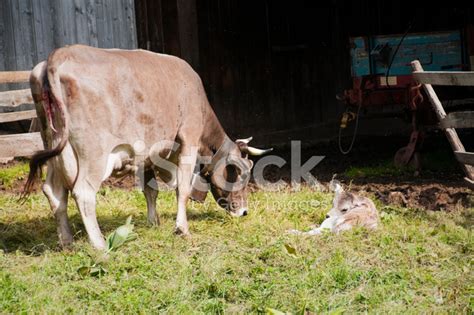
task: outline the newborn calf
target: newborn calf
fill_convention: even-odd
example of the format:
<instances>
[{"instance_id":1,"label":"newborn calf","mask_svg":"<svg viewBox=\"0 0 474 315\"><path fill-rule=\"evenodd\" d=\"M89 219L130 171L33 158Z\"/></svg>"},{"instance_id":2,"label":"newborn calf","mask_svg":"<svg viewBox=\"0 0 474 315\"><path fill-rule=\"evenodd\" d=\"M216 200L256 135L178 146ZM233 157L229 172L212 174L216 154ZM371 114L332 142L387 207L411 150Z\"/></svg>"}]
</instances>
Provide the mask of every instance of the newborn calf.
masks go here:
<instances>
[{"instance_id":1,"label":"newborn calf","mask_svg":"<svg viewBox=\"0 0 474 315\"><path fill-rule=\"evenodd\" d=\"M330 185L335 192L335 196L333 202L333 206L320 226L307 232L304 232L296 230L290 230L288 233L302 235L317 235L322 233L325 229L331 232L339 233L341 231L349 230L356 226L361 226L370 229L376 229L379 221L377 210L373 202L368 198L359 196L353 193L345 192L339 182L332 181Z\"/></svg>"}]
</instances>

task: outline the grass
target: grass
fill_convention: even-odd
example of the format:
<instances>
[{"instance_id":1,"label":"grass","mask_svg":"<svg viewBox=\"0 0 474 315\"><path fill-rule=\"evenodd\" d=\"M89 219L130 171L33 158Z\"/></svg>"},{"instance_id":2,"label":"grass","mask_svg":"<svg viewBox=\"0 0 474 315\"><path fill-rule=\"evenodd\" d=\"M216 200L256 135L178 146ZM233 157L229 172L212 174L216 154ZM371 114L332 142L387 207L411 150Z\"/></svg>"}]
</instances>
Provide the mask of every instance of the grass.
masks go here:
<instances>
[{"instance_id":1,"label":"grass","mask_svg":"<svg viewBox=\"0 0 474 315\"><path fill-rule=\"evenodd\" d=\"M28 175L29 169L28 163L23 162L19 162L10 167L6 167L0 168L0 186L4 186L6 188L11 188L13 184L15 181L24 179Z\"/></svg>"},{"instance_id":2,"label":"grass","mask_svg":"<svg viewBox=\"0 0 474 315\"><path fill-rule=\"evenodd\" d=\"M344 173L347 177L352 179L364 177L362 178L373 178L382 176L383 177L389 176L390 177L395 177L409 174L414 172L408 168L397 168L393 163L393 161L386 161L377 165L369 166L350 166Z\"/></svg>"},{"instance_id":3,"label":"grass","mask_svg":"<svg viewBox=\"0 0 474 315\"><path fill-rule=\"evenodd\" d=\"M406 176L414 175L415 169L409 166L403 167L396 167L392 159L388 160L384 160L373 165L359 166L350 166L344 173L344 175L351 179L362 178L393 177ZM434 150L421 154L421 165L422 169L421 172L425 174L439 174L439 172L450 173L459 173L459 166L453 155L452 151L439 149L440 150Z\"/></svg>"},{"instance_id":4,"label":"grass","mask_svg":"<svg viewBox=\"0 0 474 315\"><path fill-rule=\"evenodd\" d=\"M249 216L237 220L228 216L212 202L207 205L190 204L189 216L192 239L183 239L172 234L176 206L174 194L169 192L160 193L159 202L162 224L158 229L146 226L145 199L140 192L105 188L98 195L98 217L104 234L110 233L132 215L138 237L112 254L105 266L107 273L100 277L80 276L76 270L88 263L94 254L89 245L79 216L71 200L70 215L75 237L73 249L58 251L55 223L44 196L35 193L25 205L18 204L15 196L6 192L0 195L0 264L0 313L135 313L139 312L190 313L262 313L270 308L292 313L307 309L316 313L350 313L359 312L382 313L472 313L474 288L472 220L474 209L462 209L448 213L378 205L382 218L381 229L372 233L359 228L339 235L325 235L314 238L286 235L285 230L292 228L305 229L311 224L321 222L331 205L331 195L304 189L298 192L255 192L250 197L251 212Z\"/></svg>"}]
</instances>

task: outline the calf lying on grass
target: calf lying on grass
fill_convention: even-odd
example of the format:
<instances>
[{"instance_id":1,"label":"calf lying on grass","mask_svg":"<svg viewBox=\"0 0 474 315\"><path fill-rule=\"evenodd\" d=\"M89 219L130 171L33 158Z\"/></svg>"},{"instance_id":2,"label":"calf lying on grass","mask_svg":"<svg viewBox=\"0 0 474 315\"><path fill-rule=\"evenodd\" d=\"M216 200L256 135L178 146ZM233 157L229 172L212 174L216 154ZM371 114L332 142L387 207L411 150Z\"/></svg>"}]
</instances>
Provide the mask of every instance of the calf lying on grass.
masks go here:
<instances>
[{"instance_id":1,"label":"calf lying on grass","mask_svg":"<svg viewBox=\"0 0 474 315\"><path fill-rule=\"evenodd\" d=\"M369 198L360 196L349 192L344 191L340 183L332 181L330 185L335 192L335 196L333 200L333 206L326 216L326 218L319 227L314 228L310 231L304 232L296 230L289 230L288 232L292 234L305 235L319 235L325 230L332 232L338 233L352 228L358 226L364 227L368 229L376 229L379 222L379 218L377 210L374 204Z\"/></svg>"}]
</instances>

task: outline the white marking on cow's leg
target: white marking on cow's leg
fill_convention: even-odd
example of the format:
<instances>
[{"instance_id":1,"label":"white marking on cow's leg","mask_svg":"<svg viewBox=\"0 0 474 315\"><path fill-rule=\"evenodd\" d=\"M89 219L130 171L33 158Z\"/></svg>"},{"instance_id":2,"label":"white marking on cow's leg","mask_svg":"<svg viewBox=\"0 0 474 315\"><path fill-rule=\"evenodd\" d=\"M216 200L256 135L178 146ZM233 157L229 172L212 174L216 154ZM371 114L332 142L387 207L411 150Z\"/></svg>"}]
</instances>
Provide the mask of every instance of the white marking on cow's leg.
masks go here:
<instances>
[{"instance_id":1,"label":"white marking on cow's leg","mask_svg":"<svg viewBox=\"0 0 474 315\"><path fill-rule=\"evenodd\" d=\"M183 145L178 165L178 176L177 196L178 210L176 222L176 234L189 235L189 230L186 211L186 207L191 191L191 180L193 171L195 166L197 155L197 147L191 147Z\"/></svg>"},{"instance_id":2,"label":"white marking on cow's leg","mask_svg":"<svg viewBox=\"0 0 474 315\"><path fill-rule=\"evenodd\" d=\"M64 186L56 171L50 162L48 166L48 171L46 181L42 188L44 193L48 199L53 213L57 222L57 231L59 239L59 242L62 247L66 247L72 243L73 238L68 220L67 212L68 190Z\"/></svg>"},{"instance_id":3,"label":"white marking on cow's leg","mask_svg":"<svg viewBox=\"0 0 474 315\"><path fill-rule=\"evenodd\" d=\"M147 219L149 224L156 225L160 224L159 216L156 211L156 201L158 193L158 189L155 177L154 171L151 169L146 169L144 172L144 179L142 185L142 190L145 196L147 205Z\"/></svg>"},{"instance_id":4,"label":"white marking on cow's leg","mask_svg":"<svg viewBox=\"0 0 474 315\"><path fill-rule=\"evenodd\" d=\"M86 183L78 182L74 188L72 193L75 200L79 209L80 213L91 243L93 247L100 250L105 249L105 242L102 234L99 227L96 216L96 191Z\"/></svg>"}]
</instances>

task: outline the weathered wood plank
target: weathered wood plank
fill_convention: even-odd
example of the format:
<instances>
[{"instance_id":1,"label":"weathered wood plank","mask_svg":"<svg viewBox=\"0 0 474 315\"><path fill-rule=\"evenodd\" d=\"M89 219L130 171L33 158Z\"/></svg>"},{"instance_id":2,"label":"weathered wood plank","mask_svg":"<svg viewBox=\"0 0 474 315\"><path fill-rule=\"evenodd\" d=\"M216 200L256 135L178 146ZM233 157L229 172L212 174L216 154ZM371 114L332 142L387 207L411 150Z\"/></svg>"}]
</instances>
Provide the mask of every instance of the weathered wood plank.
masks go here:
<instances>
[{"instance_id":1,"label":"weathered wood plank","mask_svg":"<svg viewBox=\"0 0 474 315\"><path fill-rule=\"evenodd\" d=\"M470 165L474 165L474 153L470 152L468 152L454 151L456 158L460 163Z\"/></svg>"},{"instance_id":2,"label":"weathered wood plank","mask_svg":"<svg viewBox=\"0 0 474 315\"><path fill-rule=\"evenodd\" d=\"M16 53L16 61L17 69L31 69L33 65L37 63L37 56L35 42L33 20L32 16L33 14L33 10L30 1L14 1L14 5L12 7L12 15L15 22L13 29L15 38L14 45ZM22 88L26 88L26 84L25 86Z\"/></svg>"},{"instance_id":3,"label":"weathered wood plank","mask_svg":"<svg viewBox=\"0 0 474 315\"><path fill-rule=\"evenodd\" d=\"M124 22L128 28L126 28L127 35L128 33L129 35L129 43L127 48L130 49L135 49L138 47L137 40L136 18L135 11L135 1L133 0L126 0L125 7L125 11L126 19Z\"/></svg>"},{"instance_id":4,"label":"weathered wood plank","mask_svg":"<svg viewBox=\"0 0 474 315\"><path fill-rule=\"evenodd\" d=\"M0 113L0 123L1 123L24 120L31 119L37 117L36 110L29 110L25 111L22 111L6 113Z\"/></svg>"},{"instance_id":5,"label":"weathered wood plank","mask_svg":"<svg viewBox=\"0 0 474 315\"><path fill-rule=\"evenodd\" d=\"M439 125L441 129L452 128L474 128L474 112L472 111L467 111L465 112L457 112L449 113L445 118L441 120Z\"/></svg>"},{"instance_id":6,"label":"weathered wood plank","mask_svg":"<svg viewBox=\"0 0 474 315\"><path fill-rule=\"evenodd\" d=\"M64 2L60 0L52 0L51 6L52 10L52 15L53 35L52 33L54 47L62 47L67 43L68 39L67 37L68 35L65 30L63 24L63 11L62 7Z\"/></svg>"},{"instance_id":7,"label":"weathered wood plank","mask_svg":"<svg viewBox=\"0 0 474 315\"><path fill-rule=\"evenodd\" d=\"M32 104L33 102L30 89L24 89L20 90L16 90L0 92L0 107L14 107L18 106L22 104Z\"/></svg>"},{"instance_id":8,"label":"weathered wood plank","mask_svg":"<svg viewBox=\"0 0 474 315\"><path fill-rule=\"evenodd\" d=\"M32 1L34 34L35 38L36 50L37 54L36 59L38 61L46 60L51 50L54 46L53 35L54 31L53 20L52 16L53 14L52 0L43 0L41 1Z\"/></svg>"},{"instance_id":9,"label":"weathered wood plank","mask_svg":"<svg viewBox=\"0 0 474 315\"><path fill-rule=\"evenodd\" d=\"M2 19L5 26L4 34L2 34L3 40L4 45L2 47L1 54L4 60L4 70L16 70L18 66L16 59L15 46L11 43L14 43L15 39L13 30L16 24L12 12L12 8L14 4L12 0L6 0L2 2L2 6L0 12L0 19ZM14 83L18 81L2 81L2 77L0 75L0 83ZM10 87L7 87L8 90Z\"/></svg>"},{"instance_id":10,"label":"weathered wood plank","mask_svg":"<svg viewBox=\"0 0 474 315\"><path fill-rule=\"evenodd\" d=\"M181 57L187 61L195 69L199 69L199 50L198 27L196 1L184 0L177 0L178 14L178 30L181 47Z\"/></svg>"},{"instance_id":11,"label":"weathered wood plank","mask_svg":"<svg viewBox=\"0 0 474 315\"><path fill-rule=\"evenodd\" d=\"M22 83L27 82L29 81L30 71L2 71L4 72L0 72L0 83Z\"/></svg>"},{"instance_id":12,"label":"weathered wood plank","mask_svg":"<svg viewBox=\"0 0 474 315\"><path fill-rule=\"evenodd\" d=\"M39 132L34 133L29 133L10 135L4 135L0 136L0 158L9 157L14 157L31 156L37 151L44 149L43 143Z\"/></svg>"},{"instance_id":13,"label":"weathered wood plank","mask_svg":"<svg viewBox=\"0 0 474 315\"><path fill-rule=\"evenodd\" d=\"M112 27L111 8L109 1L101 0L96 0L96 23L98 39L98 46L102 48L112 48L119 45L114 44L113 28Z\"/></svg>"},{"instance_id":14,"label":"weathered wood plank","mask_svg":"<svg viewBox=\"0 0 474 315\"><path fill-rule=\"evenodd\" d=\"M97 30L96 9L95 1L93 0L87 0L86 5L86 9L87 25L89 33L89 35L90 45L96 47L98 46L98 34Z\"/></svg>"},{"instance_id":15,"label":"weathered wood plank","mask_svg":"<svg viewBox=\"0 0 474 315\"><path fill-rule=\"evenodd\" d=\"M416 71L412 74L418 82L424 84L438 85L449 86L474 86L474 72L438 72L433 71L427 72L420 71Z\"/></svg>"},{"instance_id":16,"label":"weathered wood plank","mask_svg":"<svg viewBox=\"0 0 474 315\"><path fill-rule=\"evenodd\" d=\"M6 1L0 1L0 47L4 48L0 50L0 71L4 71L5 69L6 49L3 47L6 47L8 42L6 38L7 26L6 20L3 15L5 14L6 10ZM3 88L5 87L0 87L0 92Z\"/></svg>"},{"instance_id":17,"label":"weathered wood plank","mask_svg":"<svg viewBox=\"0 0 474 315\"><path fill-rule=\"evenodd\" d=\"M423 84L424 91L425 91L430 102L439 121L443 120L446 116L446 113L440 101L431 84ZM465 149L457 134L456 130L452 128L445 129L445 134L454 152L465 152ZM461 167L469 179L474 179L474 169L472 166L463 164L461 162ZM411 65L414 72L420 73L424 71L419 60L411 61Z\"/></svg>"}]
</instances>

